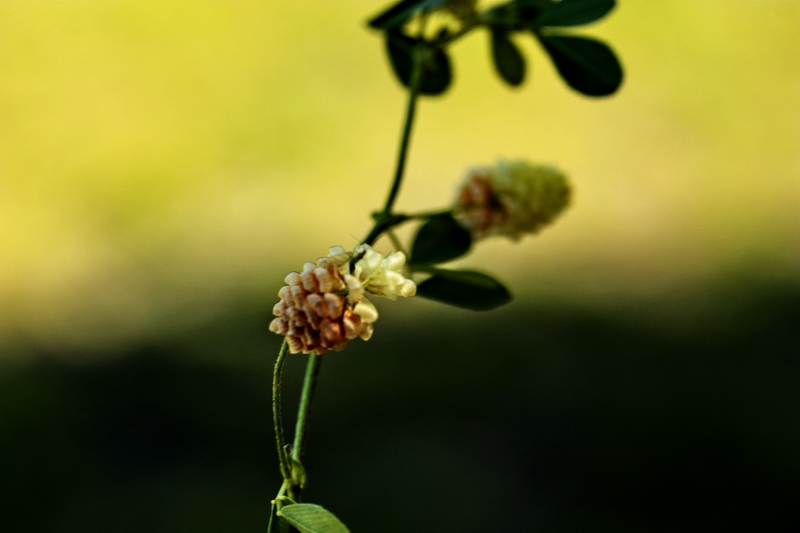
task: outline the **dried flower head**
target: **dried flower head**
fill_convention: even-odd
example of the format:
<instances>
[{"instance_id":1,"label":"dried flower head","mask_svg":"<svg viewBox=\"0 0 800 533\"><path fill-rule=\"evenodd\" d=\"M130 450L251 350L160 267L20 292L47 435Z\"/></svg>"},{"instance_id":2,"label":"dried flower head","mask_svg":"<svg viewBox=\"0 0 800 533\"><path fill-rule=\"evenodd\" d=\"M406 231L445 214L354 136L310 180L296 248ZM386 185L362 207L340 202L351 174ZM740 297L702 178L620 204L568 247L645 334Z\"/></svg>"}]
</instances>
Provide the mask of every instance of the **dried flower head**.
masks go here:
<instances>
[{"instance_id":1,"label":"dried flower head","mask_svg":"<svg viewBox=\"0 0 800 533\"><path fill-rule=\"evenodd\" d=\"M456 217L477 239L493 235L503 235L518 241L524 233L536 233L564 210L570 201L571 189L564 174L550 166L534 165L521 160L515 161L499 160L495 166L473 168L467 175L459 188L456 200Z\"/></svg>"},{"instance_id":2,"label":"dried flower head","mask_svg":"<svg viewBox=\"0 0 800 533\"><path fill-rule=\"evenodd\" d=\"M328 256L320 258L316 263L307 262L301 273L291 272L284 280L286 284L279 292L280 300L273 308L274 318L270 325L270 330L286 337L291 353L315 353L320 356L330 349L342 350L348 341L358 337L367 340L371 337L378 314L373 304L364 296L366 292L394 300L399 296L410 296L416 293L416 284L402 275L405 256L400 252L391 253L385 257L365 244L361 244L351 254L339 246L332 247Z\"/></svg>"}]
</instances>

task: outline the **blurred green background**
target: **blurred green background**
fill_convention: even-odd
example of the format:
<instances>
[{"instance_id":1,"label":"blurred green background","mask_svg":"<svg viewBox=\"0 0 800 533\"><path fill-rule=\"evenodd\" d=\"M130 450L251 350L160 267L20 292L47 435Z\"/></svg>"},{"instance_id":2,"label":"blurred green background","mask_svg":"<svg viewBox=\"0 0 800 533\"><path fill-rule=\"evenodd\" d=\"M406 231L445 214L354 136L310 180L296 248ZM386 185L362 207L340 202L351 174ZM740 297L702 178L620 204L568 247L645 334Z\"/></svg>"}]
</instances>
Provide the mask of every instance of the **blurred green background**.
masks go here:
<instances>
[{"instance_id":1,"label":"blurred green background","mask_svg":"<svg viewBox=\"0 0 800 533\"><path fill-rule=\"evenodd\" d=\"M493 272L513 289L517 300L495 313L475 314L414 299L383 306L374 339L326 356L309 449L309 499L331 508L355 531L661 531L795 530L800 523L800 117L800 4L794 0L624 0L608 20L580 30L610 42L626 66L626 81L616 97L592 101L566 89L532 38L516 38L530 62L529 79L519 91L506 88L491 71L486 32L475 32L453 49L455 83L445 97L422 100L399 209L413 211L444 207L466 169L504 156L556 164L570 175L576 191L573 207L553 227L518 244L488 241L460 264ZM279 481L270 426L268 381L280 340L266 330L283 276L337 244L351 248L369 227L368 213L382 204L394 163L405 94L389 72L381 40L363 24L385 4L372 1L5 1L0 4L0 451L0 513L5 531L263 531ZM289 360L286 409L293 411L305 359Z\"/></svg>"}]
</instances>

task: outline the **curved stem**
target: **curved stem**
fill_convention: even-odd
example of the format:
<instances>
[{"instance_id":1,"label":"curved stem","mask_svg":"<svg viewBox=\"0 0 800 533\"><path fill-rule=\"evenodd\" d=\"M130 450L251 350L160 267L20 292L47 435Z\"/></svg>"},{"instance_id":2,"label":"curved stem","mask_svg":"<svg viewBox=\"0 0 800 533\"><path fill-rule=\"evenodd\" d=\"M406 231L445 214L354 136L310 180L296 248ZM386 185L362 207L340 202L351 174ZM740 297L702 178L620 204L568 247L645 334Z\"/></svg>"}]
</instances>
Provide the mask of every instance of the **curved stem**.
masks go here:
<instances>
[{"instance_id":1,"label":"curved stem","mask_svg":"<svg viewBox=\"0 0 800 533\"><path fill-rule=\"evenodd\" d=\"M416 105L418 94L421 69L421 51L418 46L414 53L414 60L410 83L410 92L406 112L406 117L402 133L396 168L392 185L383 210L383 214L390 214L394 203L398 194L404 173L408 150L410 143L410 136L416 109Z\"/></svg>"},{"instance_id":2,"label":"curved stem","mask_svg":"<svg viewBox=\"0 0 800 533\"><path fill-rule=\"evenodd\" d=\"M285 339L280 350L274 367L272 393L272 402L273 418L280 469L282 475L286 480L290 475L291 469L285 443L282 417L281 394L282 372L288 350L288 343Z\"/></svg>"},{"instance_id":3,"label":"curved stem","mask_svg":"<svg viewBox=\"0 0 800 533\"><path fill-rule=\"evenodd\" d=\"M413 60L411 76L409 86L409 98L407 106L405 120L401 136L398 158L393 181L383 209L380 213L372 229L363 242L370 245L387 229L387 223L391 217L392 209L400 189L405 168L411 133L421 78L422 62L422 57L425 52L418 44L413 53Z\"/></svg>"}]
</instances>

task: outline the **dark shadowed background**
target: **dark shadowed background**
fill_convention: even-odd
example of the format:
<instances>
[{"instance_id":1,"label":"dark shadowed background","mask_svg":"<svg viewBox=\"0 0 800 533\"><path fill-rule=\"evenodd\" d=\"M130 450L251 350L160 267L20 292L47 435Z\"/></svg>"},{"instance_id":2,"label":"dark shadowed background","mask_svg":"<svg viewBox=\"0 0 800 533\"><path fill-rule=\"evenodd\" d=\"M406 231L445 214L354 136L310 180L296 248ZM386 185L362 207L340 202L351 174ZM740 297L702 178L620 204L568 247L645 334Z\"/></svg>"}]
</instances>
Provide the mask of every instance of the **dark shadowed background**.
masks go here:
<instances>
[{"instance_id":1,"label":"dark shadowed background","mask_svg":"<svg viewBox=\"0 0 800 533\"><path fill-rule=\"evenodd\" d=\"M510 285L517 299L497 312L473 313L421 301L377 302L381 313L373 339L325 356L309 446L307 499L330 508L357 532L598 531L630 532L795 531L800 525L800 48L800 6L793 0L623 0L610 18L581 30L611 43L628 72L623 89L611 99L589 100L566 89L532 39L516 39L531 62L530 78L519 91L502 86L490 68L487 36L478 31L454 47L455 83L444 97L423 100L399 209L418 211L445 206L465 169L504 156L554 163L568 173L575 188L575 204L553 227L520 243L487 241L460 265L491 271ZM266 330L283 276L337 244L351 248L369 227L368 213L381 205L391 173L405 95L388 70L382 44L363 24L384 5L373 1L36 2L0 3L0 529L14 532L142 532L263 531L279 480L270 420L269 382L280 339ZM301 355L288 360L284 406L291 422L306 359Z\"/></svg>"}]
</instances>

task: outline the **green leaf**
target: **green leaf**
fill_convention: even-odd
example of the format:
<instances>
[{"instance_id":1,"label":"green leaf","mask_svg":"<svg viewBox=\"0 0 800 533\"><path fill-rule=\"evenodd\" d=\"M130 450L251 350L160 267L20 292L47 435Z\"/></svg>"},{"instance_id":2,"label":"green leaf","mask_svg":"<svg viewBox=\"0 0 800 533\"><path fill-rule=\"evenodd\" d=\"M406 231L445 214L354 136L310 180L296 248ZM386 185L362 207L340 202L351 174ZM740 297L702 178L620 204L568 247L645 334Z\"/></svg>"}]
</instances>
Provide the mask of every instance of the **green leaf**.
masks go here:
<instances>
[{"instance_id":1,"label":"green leaf","mask_svg":"<svg viewBox=\"0 0 800 533\"><path fill-rule=\"evenodd\" d=\"M469 270L450 270L436 269L431 277L417 285L417 295L444 303L468 309L481 311L494 309L511 301L512 297L508 290L499 282L486 274Z\"/></svg>"},{"instance_id":2,"label":"green leaf","mask_svg":"<svg viewBox=\"0 0 800 533\"><path fill-rule=\"evenodd\" d=\"M279 514L288 522L302 533L349 533L348 528L333 514L321 506L312 504L292 504L282 507Z\"/></svg>"},{"instance_id":3,"label":"green leaf","mask_svg":"<svg viewBox=\"0 0 800 533\"><path fill-rule=\"evenodd\" d=\"M414 265L425 264L436 264L452 260L462 256L470 250L472 240L470 232L464 228L448 213L431 217L428 221L419 228L412 246L410 263Z\"/></svg>"},{"instance_id":4,"label":"green leaf","mask_svg":"<svg viewBox=\"0 0 800 533\"><path fill-rule=\"evenodd\" d=\"M562 0L545 10L536 18L535 23L538 27L549 26L576 26L591 23L603 17L611 11L615 6L615 0Z\"/></svg>"},{"instance_id":5,"label":"green leaf","mask_svg":"<svg viewBox=\"0 0 800 533\"><path fill-rule=\"evenodd\" d=\"M431 10L437 8L448 0L402 0L368 21L368 25L377 29L390 29L400 27L419 11L424 10Z\"/></svg>"},{"instance_id":6,"label":"green leaf","mask_svg":"<svg viewBox=\"0 0 800 533\"><path fill-rule=\"evenodd\" d=\"M289 523L284 519L277 515L278 511L278 507L276 504L272 504L271 512L268 527L267 533L289 533L290 527Z\"/></svg>"},{"instance_id":7,"label":"green leaf","mask_svg":"<svg viewBox=\"0 0 800 533\"><path fill-rule=\"evenodd\" d=\"M413 38L403 33L399 30L391 30L386 32L387 50L394 73L403 85L408 88L410 86L415 48L419 45L424 53L422 61L421 78L419 88L420 94L435 95L443 93L448 87L452 80L452 70L448 56L440 49L434 48L425 41Z\"/></svg>"},{"instance_id":8,"label":"green leaf","mask_svg":"<svg viewBox=\"0 0 800 533\"><path fill-rule=\"evenodd\" d=\"M493 62L498 73L502 79L512 86L517 86L521 84L525 76L525 60L521 53L514 43L508 38L508 33L502 30L492 29L491 38Z\"/></svg>"},{"instance_id":9,"label":"green leaf","mask_svg":"<svg viewBox=\"0 0 800 533\"><path fill-rule=\"evenodd\" d=\"M555 35L551 36L537 34L543 46L553 61L559 73L569 86L577 91L589 96L604 96L612 94L619 88L623 79L623 70L613 51L605 43L589 38Z\"/></svg>"}]
</instances>

